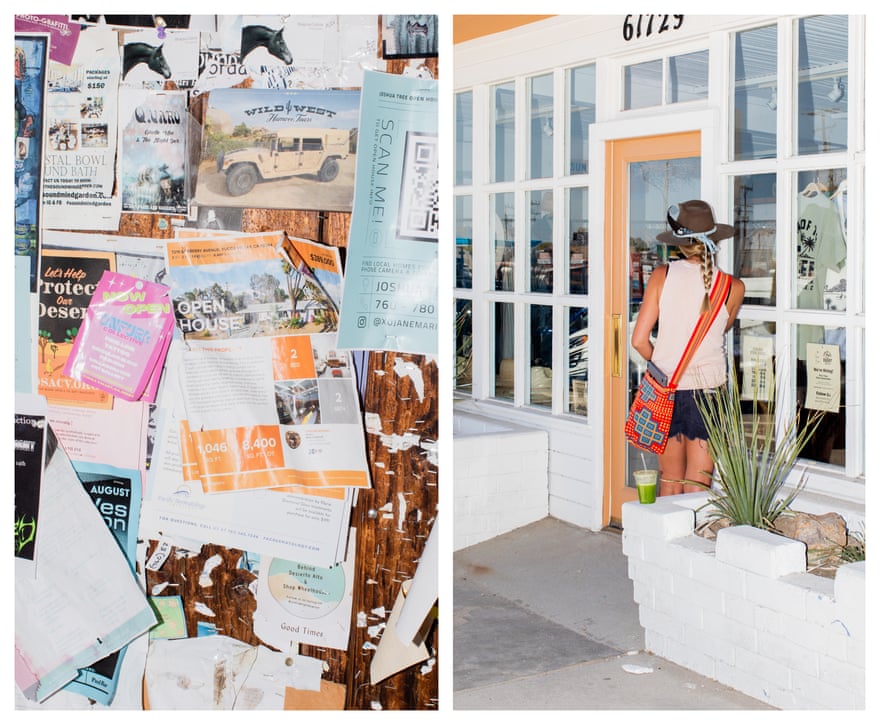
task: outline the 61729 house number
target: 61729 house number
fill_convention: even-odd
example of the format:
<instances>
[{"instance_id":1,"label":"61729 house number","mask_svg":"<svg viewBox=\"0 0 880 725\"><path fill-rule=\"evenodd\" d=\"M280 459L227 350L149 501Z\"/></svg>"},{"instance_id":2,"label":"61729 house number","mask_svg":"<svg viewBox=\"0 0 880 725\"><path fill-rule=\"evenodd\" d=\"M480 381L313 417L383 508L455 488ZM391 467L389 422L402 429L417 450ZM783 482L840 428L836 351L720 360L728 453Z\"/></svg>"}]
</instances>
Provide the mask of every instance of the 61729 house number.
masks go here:
<instances>
[{"instance_id":1,"label":"61729 house number","mask_svg":"<svg viewBox=\"0 0 880 725\"><path fill-rule=\"evenodd\" d=\"M624 41L630 41L635 38L648 37L654 33L661 33L678 29L682 26L684 15L656 15L652 14L635 16L628 14L624 19L622 31Z\"/></svg>"}]
</instances>

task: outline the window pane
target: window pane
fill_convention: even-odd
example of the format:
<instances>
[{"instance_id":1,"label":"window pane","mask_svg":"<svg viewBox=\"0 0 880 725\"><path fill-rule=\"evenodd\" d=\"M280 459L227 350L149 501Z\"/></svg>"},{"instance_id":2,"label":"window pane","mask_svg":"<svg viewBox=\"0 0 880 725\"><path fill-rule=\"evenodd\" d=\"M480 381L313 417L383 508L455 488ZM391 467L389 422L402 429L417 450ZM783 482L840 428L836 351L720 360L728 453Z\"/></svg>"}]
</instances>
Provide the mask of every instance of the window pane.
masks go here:
<instances>
[{"instance_id":1,"label":"window pane","mask_svg":"<svg viewBox=\"0 0 880 725\"><path fill-rule=\"evenodd\" d=\"M472 233L473 228L472 209L472 198L468 196L456 196L455 201L455 216L456 234L455 245L456 267L456 286L460 288L472 288L473 260Z\"/></svg>"},{"instance_id":2,"label":"window pane","mask_svg":"<svg viewBox=\"0 0 880 725\"><path fill-rule=\"evenodd\" d=\"M494 398L513 400L514 394L514 307L512 303L506 303L496 302L494 306L495 316L494 324L495 330L495 385Z\"/></svg>"},{"instance_id":3,"label":"window pane","mask_svg":"<svg viewBox=\"0 0 880 725\"><path fill-rule=\"evenodd\" d=\"M491 173L491 181L496 182L514 180L514 137L515 91L513 82L494 87L493 122L493 130L492 139L494 152Z\"/></svg>"},{"instance_id":4,"label":"window pane","mask_svg":"<svg viewBox=\"0 0 880 725\"><path fill-rule=\"evenodd\" d=\"M553 176L553 77L551 73L529 79L530 131L530 178L547 178Z\"/></svg>"},{"instance_id":5,"label":"window pane","mask_svg":"<svg viewBox=\"0 0 880 725\"><path fill-rule=\"evenodd\" d=\"M530 191L530 272L529 277L530 283L529 292L553 292L553 191Z\"/></svg>"},{"instance_id":6,"label":"window pane","mask_svg":"<svg viewBox=\"0 0 880 725\"><path fill-rule=\"evenodd\" d=\"M455 185L472 184L473 150L473 118L472 93L469 91L456 94L455 99Z\"/></svg>"},{"instance_id":7,"label":"window pane","mask_svg":"<svg viewBox=\"0 0 880 725\"><path fill-rule=\"evenodd\" d=\"M846 309L846 230L845 211L846 185L842 183L845 179L845 169L800 172L798 176L797 213L796 250L796 307L800 309L821 309L842 311Z\"/></svg>"},{"instance_id":8,"label":"window pane","mask_svg":"<svg viewBox=\"0 0 880 725\"><path fill-rule=\"evenodd\" d=\"M846 447L846 404L845 391L846 344L845 327L799 325L796 332L798 351L797 376L797 393L798 403L802 410L799 424L804 425L810 412L814 410L824 410L825 412L817 430L811 438L801 456L807 459L844 466Z\"/></svg>"},{"instance_id":9,"label":"window pane","mask_svg":"<svg viewBox=\"0 0 880 725\"><path fill-rule=\"evenodd\" d=\"M529 391L528 400L531 405L550 407L552 402L552 307L547 305L530 305L530 352Z\"/></svg>"},{"instance_id":10,"label":"window pane","mask_svg":"<svg viewBox=\"0 0 880 725\"><path fill-rule=\"evenodd\" d=\"M733 123L734 133L734 159L773 158L776 154L777 62L777 34L776 25L737 33L735 38Z\"/></svg>"},{"instance_id":11,"label":"window pane","mask_svg":"<svg viewBox=\"0 0 880 725\"><path fill-rule=\"evenodd\" d=\"M509 193L491 195L494 211L493 228L495 244L495 290L514 291L514 193Z\"/></svg>"},{"instance_id":12,"label":"window pane","mask_svg":"<svg viewBox=\"0 0 880 725\"><path fill-rule=\"evenodd\" d=\"M798 154L809 154L845 150L847 146L848 99L848 48L847 35L848 21L845 15L806 17L798 21L798 68L797 97L798 125Z\"/></svg>"},{"instance_id":13,"label":"window pane","mask_svg":"<svg viewBox=\"0 0 880 725\"><path fill-rule=\"evenodd\" d=\"M587 416L588 371L589 350L588 343L589 339L588 330L588 310L584 307L568 307L569 328L568 349L568 398L566 410L570 413Z\"/></svg>"},{"instance_id":14,"label":"window pane","mask_svg":"<svg viewBox=\"0 0 880 725\"><path fill-rule=\"evenodd\" d=\"M734 365L738 382L744 423L747 435L752 432L770 429L774 422L770 420L770 404L776 399L775 382L776 360L775 349L776 327L775 322L751 320L746 318L739 318L734 322L733 333Z\"/></svg>"},{"instance_id":15,"label":"window pane","mask_svg":"<svg viewBox=\"0 0 880 725\"><path fill-rule=\"evenodd\" d=\"M568 130L566 155L570 174L586 174L589 169L589 129L596 117L595 94L595 65L591 65L567 70L569 95Z\"/></svg>"},{"instance_id":16,"label":"window pane","mask_svg":"<svg viewBox=\"0 0 880 725\"><path fill-rule=\"evenodd\" d=\"M669 103L676 103L699 99L708 98L708 76L709 54L708 50L691 53L677 56L673 56L669 58L667 98Z\"/></svg>"},{"instance_id":17,"label":"window pane","mask_svg":"<svg viewBox=\"0 0 880 725\"><path fill-rule=\"evenodd\" d=\"M470 390L472 386L472 365L473 361L472 338L472 304L470 300L456 299L455 304L455 389Z\"/></svg>"},{"instance_id":18,"label":"window pane","mask_svg":"<svg viewBox=\"0 0 880 725\"><path fill-rule=\"evenodd\" d=\"M746 288L744 301L747 305L776 305L776 174L756 174L733 177L734 201L734 219L735 235L731 247L734 262L733 273L742 279Z\"/></svg>"},{"instance_id":19,"label":"window pane","mask_svg":"<svg viewBox=\"0 0 880 725\"><path fill-rule=\"evenodd\" d=\"M624 110L628 110L660 105L662 101L662 60L658 59L625 67L624 84Z\"/></svg>"},{"instance_id":20,"label":"window pane","mask_svg":"<svg viewBox=\"0 0 880 725\"><path fill-rule=\"evenodd\" d=\"M567 217L568 225L568 258L569 268L567 292L571 294L587 294L588 290L588 190L584 188L570 188L568 192Z\"/></svg>"}]
</instances>

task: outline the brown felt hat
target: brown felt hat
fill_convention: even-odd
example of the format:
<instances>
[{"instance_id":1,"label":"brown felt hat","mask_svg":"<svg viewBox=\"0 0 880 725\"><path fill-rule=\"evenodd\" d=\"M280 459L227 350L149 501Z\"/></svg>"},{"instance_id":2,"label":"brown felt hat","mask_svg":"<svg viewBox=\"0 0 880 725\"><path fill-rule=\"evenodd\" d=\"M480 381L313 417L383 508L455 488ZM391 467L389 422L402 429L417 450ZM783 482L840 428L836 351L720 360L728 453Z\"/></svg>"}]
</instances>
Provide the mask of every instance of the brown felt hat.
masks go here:
<instances>
[{"instance_id":1,"label":"brown felt hat","mask_svg":"<svg viewBox=\"0 0 880 725\"><path fill-rule=\"evenodd\" d=\"M691 244L691 237L697 234L704 234L713 241L719 241L733 236L734 228L728 224L716 224L712 208L707 202L700 200L689 200L670 207L667 212L667 221L672 229L657 234L657 240L664 243L677 244Z\"/></svg>"}]
</instances>

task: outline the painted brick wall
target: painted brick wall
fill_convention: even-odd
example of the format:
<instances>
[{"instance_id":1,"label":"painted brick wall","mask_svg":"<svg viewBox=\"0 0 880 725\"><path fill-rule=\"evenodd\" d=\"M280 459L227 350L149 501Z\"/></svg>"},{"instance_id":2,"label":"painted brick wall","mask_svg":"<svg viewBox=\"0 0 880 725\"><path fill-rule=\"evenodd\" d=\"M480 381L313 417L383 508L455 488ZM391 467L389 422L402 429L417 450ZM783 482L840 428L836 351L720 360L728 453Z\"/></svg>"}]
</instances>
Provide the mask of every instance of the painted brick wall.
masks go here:
<instances>
[{"instance_id":1,"label":"painted brick wall","mask_svg":"<svg viewBox=\"0 0 880 725\"><path fill-rule=\"evenodd\" d=\"M623 505L623 545L645 636L645 649L781 709L861 709L865 707L865 562L843 565L833 579L807 574L804 544L749 527L734 527L720 531L716 543L692 534L696 519L694 511L704 499L700 493L659 499L653 506L631 502Z\"/></svg>"}]
</instances>

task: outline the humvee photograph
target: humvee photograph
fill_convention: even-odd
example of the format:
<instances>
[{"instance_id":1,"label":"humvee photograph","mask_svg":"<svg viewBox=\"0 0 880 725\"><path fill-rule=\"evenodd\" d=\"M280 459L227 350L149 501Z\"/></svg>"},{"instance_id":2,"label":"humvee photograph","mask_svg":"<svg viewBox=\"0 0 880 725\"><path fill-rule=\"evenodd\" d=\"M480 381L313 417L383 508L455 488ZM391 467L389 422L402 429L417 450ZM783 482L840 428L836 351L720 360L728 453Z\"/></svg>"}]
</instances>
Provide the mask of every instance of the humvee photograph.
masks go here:
<instances>
[{"instance_id":1,"label":"humvee photograph","mask_svg":"<svg viewBox=\"0 0 880 725\"><path fill-rule=\"evenodd\" d=\"M339 161L349 158L349 131L315 128L309 129L291 128L274 133L266 137L263 145L255 146L219 153L217 157L217 171L225 175L225 188L231 196L239 196L249 193L258 182L305 174L314 174L320 182L330 182L337 178L340 168Z\"/></svg>"}]
</instances>

